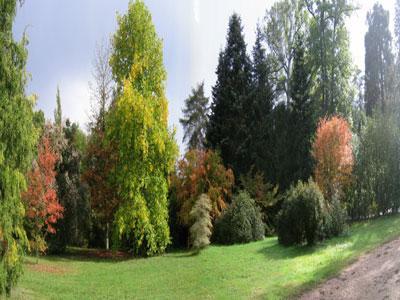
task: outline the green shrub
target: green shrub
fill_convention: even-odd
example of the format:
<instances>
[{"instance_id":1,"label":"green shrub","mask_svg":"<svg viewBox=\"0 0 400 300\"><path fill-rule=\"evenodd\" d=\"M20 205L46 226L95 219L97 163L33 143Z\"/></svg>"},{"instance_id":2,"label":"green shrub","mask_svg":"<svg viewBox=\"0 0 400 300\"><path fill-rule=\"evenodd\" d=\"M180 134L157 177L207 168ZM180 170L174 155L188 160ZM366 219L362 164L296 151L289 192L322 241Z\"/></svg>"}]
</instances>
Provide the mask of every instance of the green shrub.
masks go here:
<instances>
[{"instance_id":1,"label":"green shrub","mask_svg":"<svg viewBox=\"0 0 400 300\"><path fill-rule=\"evenodd\" d=\"M190 234L191 244L193 248L198 251L203 248L210 244L210 239L212 226L210 213L211 211L211 202L209 197L205 194L201 194L191 210L190 215L194 222L190 229Z\"/></svg>"},{"instance_id":2,"label":"green shrub","mask_svg":"<svg viewBox=\"0 0 400 300\"><path fill-rule=\"evenodd\" d=\"M347 213L345 209L337 198L334 198L327 208L324 210L325 212L323 216L324 220L323 221L323 227L321 230L321 238L328 238L339 235L346 230L347 226Z\"/></svg>"},{"instance_id":3,"label":"green shrub","mask_svg":"<svg viewBox=\"0 0 400 300\"><path fill-rule=\"evenodd\" d=\"M265 226L262 221L262 217L259 209L253 200L246 191L241 191L233 197L232 203L217 220L215 225L214 240L218 243L225 244L246 243L252 241L263 239L265 231Z\"/></svg>"},{"instance_id":4,"label":"green shrub","mask_svg":"<svg viewBox=\"0 0 400 300\"><path fill-rule=\"evenodd\" d=\"M291 187L287 193L282 206L282 209L278 216L277 232L279 242L284 245L302 244L306 242L310 245L314 243L321 235L321 230L323 229L324 219L323 206L324 208L324 199L322 194L318 187L311 179L308 183L302 183L300 180L297 185ZM331 228L330 225L326 227Z\"/></svg>"}]
</instances>

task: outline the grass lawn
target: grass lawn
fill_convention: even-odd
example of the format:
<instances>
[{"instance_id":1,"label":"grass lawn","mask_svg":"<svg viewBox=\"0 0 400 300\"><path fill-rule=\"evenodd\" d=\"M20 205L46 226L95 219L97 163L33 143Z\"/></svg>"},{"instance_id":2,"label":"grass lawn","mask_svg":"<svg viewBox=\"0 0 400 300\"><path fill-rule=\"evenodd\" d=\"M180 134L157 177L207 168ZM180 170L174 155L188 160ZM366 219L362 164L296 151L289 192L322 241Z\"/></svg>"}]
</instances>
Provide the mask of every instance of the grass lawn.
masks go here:
<instances>
[{"instance_id":1,"label":"grass lawn","mask_svg":"<svg viewBox=\"0 0 400 300\"><path fill-rule=\"evenodd\" d=\"M145 259L133 259L118 261L90 258L83 255L75 255L60 257L41 257L37 266L34 258L26 258L25 273L11 298L18 299L187 299L211 299L250 298L273 299L286 298L299 292L334 274L362 253L400 235L400 217L396 216L354 224L346 235L327 241L312 248L304 247L283 247L277 244L277 238L268 238L262 241L243 245L227 246L211 246L197 256L193 256L190 252L181 252L169 253L162 256Z\"/></svg>"}]
</instances>

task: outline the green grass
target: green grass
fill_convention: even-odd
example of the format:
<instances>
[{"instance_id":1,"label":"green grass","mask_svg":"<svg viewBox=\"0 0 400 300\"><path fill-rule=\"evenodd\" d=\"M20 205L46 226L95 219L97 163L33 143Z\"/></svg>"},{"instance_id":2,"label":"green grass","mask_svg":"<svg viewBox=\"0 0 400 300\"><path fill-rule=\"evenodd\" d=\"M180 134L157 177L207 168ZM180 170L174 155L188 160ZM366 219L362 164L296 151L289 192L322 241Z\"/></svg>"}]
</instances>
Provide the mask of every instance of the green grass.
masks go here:
<instances>
[{"instance_id":1,"label":"green grass","mask_svg":"<svg viewBox=\"0 0 400 300\"><path fill-rule=\"evenodd\" d=\"M306 247L283 247L277 244L277 238L269 238L262 241L243 245L227 246L211 246L198 255L193 255L189 252L176 252L153 258L118 261L86 258L82 256L48 257L40 258L39 265L34 266L35 258L27 258L24 274L12 298L33 299L203 299L259 298L264 299L278 299L292 296L334 274L361 254L379 245L400 235L400 217L396 216L356 224L351 227L348 233L344 236L327 241L312 248Z\"/></svg>"}]
</instances>

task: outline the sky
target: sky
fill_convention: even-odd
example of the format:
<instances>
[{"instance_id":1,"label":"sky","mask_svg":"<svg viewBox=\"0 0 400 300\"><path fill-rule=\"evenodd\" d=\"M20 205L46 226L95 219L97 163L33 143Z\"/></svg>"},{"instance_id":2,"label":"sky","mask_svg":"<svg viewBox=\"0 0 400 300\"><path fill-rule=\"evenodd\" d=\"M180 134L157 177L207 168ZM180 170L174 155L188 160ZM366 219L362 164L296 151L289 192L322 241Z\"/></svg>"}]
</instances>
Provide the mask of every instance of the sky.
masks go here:
<instances>
[{"instance_id":1,"label":"sky","mask_svg":"<svg viewBox=\"0 0 400 300\"><path fill-rule=\"evenodd\" d=\"M96 44L111 37L117 28L116 15L126 13L129 0L25 0L24 5L18 9L14 27L14 37L19 40L25 31L29 38L27 70L31 76L27 89L28 94L34 93L38 95L37 107L45 112L46 119L53 118L57 85L60 89L63 115L80 124L81 128L86 129L90 107L90 94L89 83L92 79L93 61ZM274 1L268 0L144 0L150 11L158 34L163 41L164 51L164 62L167 72L166 93L169 101L170 127L176 127L177 133L176 138L182 152L185 148L182 142L183 132L179 122L184 101L197 83L205 81L206 96L211 96L211 89L216 79L215 71L218 63L218 53L225 45L229 17L234 11L241 16L247 47L249 54L254 43L257 23L262 23L266 11ZM354 64L364 70L364 35L367 29L366 22L366 15L376 1L364 0L355 0L354 4L360 8L347 21L350 38L350 45ZM390 25L393 33L394 15L394 0L379 0L384 8L390 11Z\"/></svg>"}]
</instances>

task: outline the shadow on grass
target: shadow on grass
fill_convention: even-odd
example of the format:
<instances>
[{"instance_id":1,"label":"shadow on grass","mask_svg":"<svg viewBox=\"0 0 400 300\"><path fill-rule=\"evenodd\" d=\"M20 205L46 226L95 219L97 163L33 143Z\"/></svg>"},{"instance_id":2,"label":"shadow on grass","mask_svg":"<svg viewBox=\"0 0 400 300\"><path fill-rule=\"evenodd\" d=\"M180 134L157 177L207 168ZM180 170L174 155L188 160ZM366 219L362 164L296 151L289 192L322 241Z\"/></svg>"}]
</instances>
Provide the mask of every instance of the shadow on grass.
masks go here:
<instances>
[{"instance_id":1,"label":"shadow on grass","mask_svg":"<svg viewBox=\"0 0 400 300\"><path fill-rule=\"evenodd\" d=\"M271 243L265 247L259 250L258 252L264 254L268 259L279 260L291 259L297 257L311 254L321 247L320 245L308 246L307 245L301 246L288 246L290 247L280 245L275 239L274 243Z\"/></svg>"},{"instance_id":2,"label":"shadow on grass","mask_svg":"<svg viewBox=\"0 0 400 300\"><path fill-rule=\"evenodd\" d=\"M93 249L79 248L72 247L68 248L66 252L61 254L48 254L39 258L52 262L66 261L89 262L109 263L113 263L122 262L134 259L139 259L126 252L97 249ZM33 262L29 260L25 260L25 263L30 264ZM32 256L31 259L37 259Z\"/></svg>"}]
</instances>

